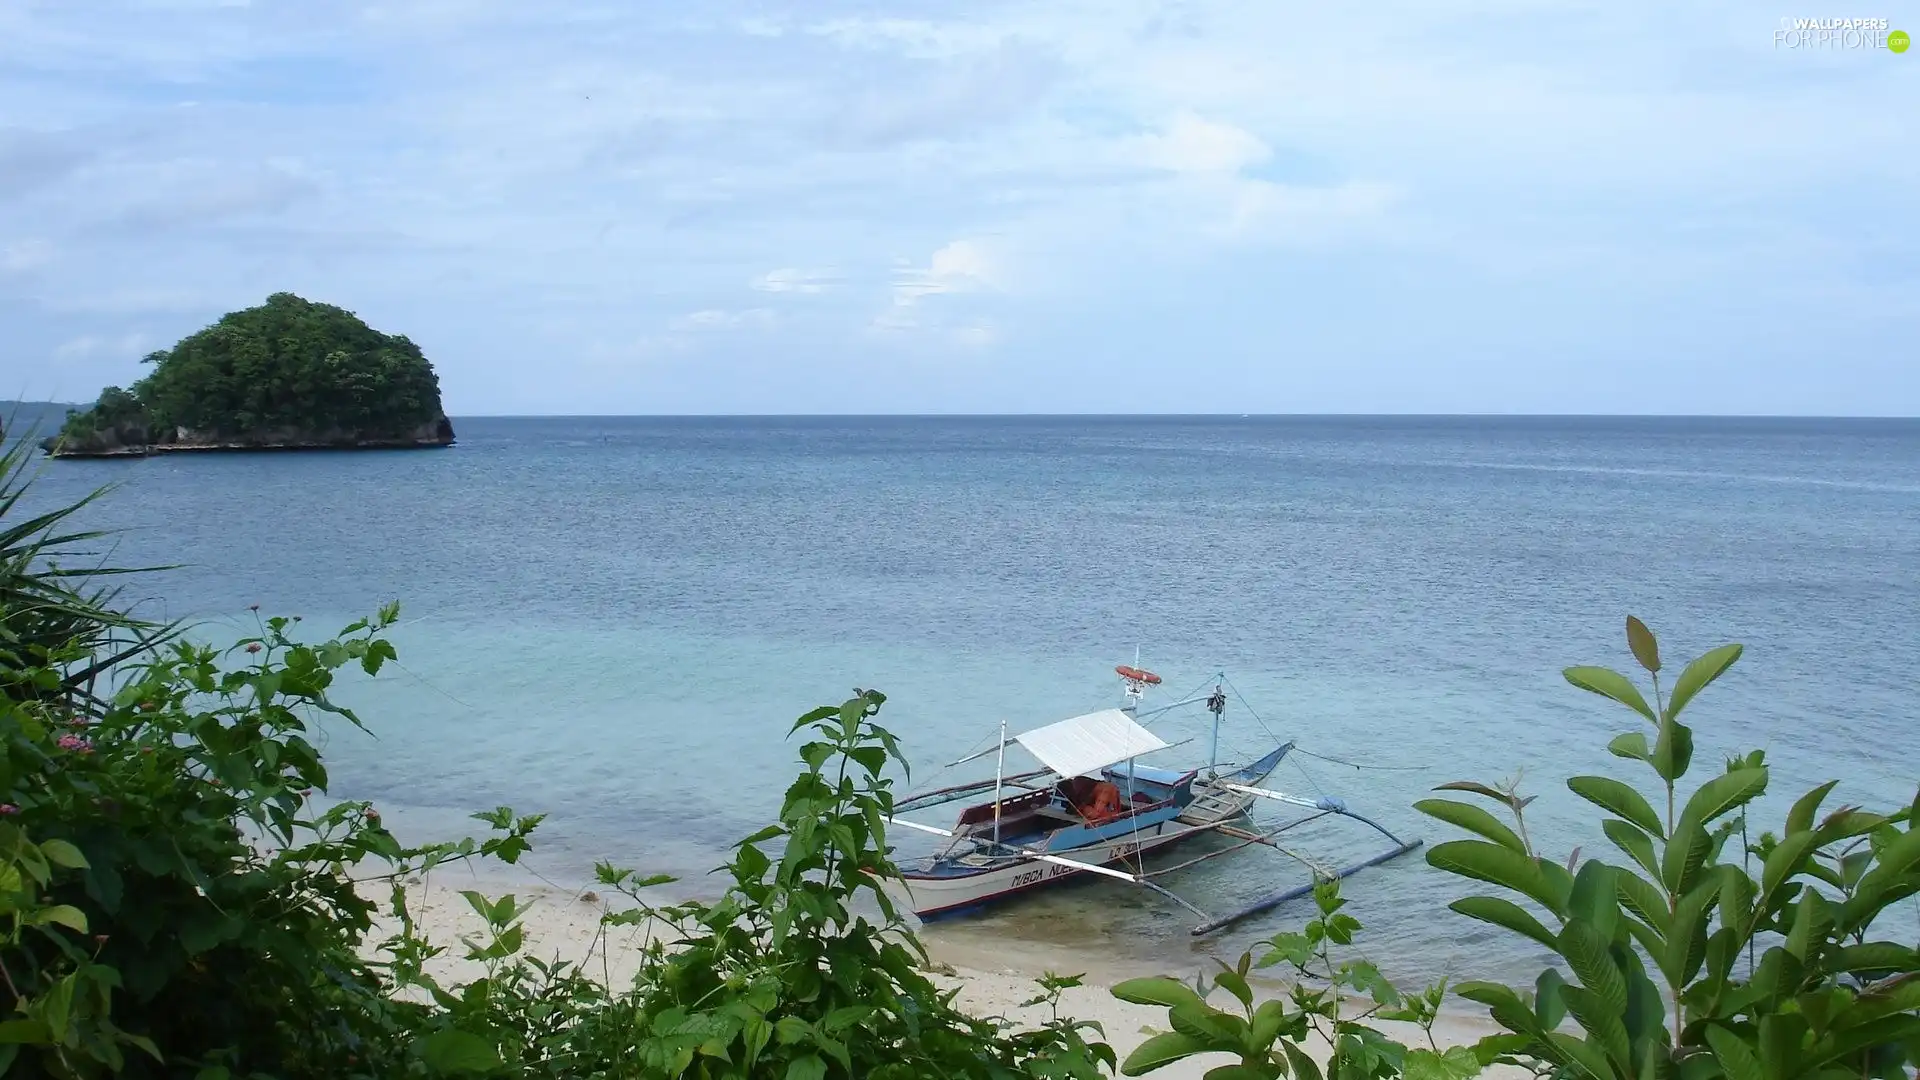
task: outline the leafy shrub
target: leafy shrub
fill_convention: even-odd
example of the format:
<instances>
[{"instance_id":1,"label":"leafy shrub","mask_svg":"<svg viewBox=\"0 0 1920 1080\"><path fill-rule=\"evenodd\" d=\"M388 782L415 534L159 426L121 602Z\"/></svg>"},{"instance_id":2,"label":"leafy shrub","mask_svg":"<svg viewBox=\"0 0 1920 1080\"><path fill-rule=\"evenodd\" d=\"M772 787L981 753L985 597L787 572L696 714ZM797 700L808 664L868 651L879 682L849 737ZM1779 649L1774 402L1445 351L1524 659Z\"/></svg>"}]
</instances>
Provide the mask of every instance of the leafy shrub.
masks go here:
<instances>
[{"instance_id":1,"label":"leafy shrub","mask_svg":"<svg viewBox=\"0 0 1920 1080\"><path fill-rule=\"evenodd\" d=\"M1609 1080L1785 1080L1797 1077L1897 1078L1920 1063L1920 966L1913 946L1888 938L1882 916L1920 889L1920 802L1881 814L1847 806L1819 814L1837 782L1824 783L1796 800L1779 831L1750 840L1746 806L1766 789L1770 774L1760 751L1734 758L1721 772L1682 792L1693 763L1693 734L1679 719L1684 708L1741 656L1740 645L1717 647L1687 665L1663 697L1657 640L1638 619L1627 620L1629 651L1653 679L1652 703L1625 675L1599 667L1569 668L1567 681L1631 709L1653 729L1623 733L1608 745L1613 755L1643 764L1653 775L1650 794L1609 776L1575 776L1566 782L1576 795L1606 812L1604 833L1627 859L1545 859L1526 837L1524 810L1531 799L1513 789L1466 781L1441 786L1487 798L1510 814L1512 828L1478 805L1449 799L1425 799L1417 808L1479 836L1436 845L1427 860L1452 874L1505 887L1533 909L1502 897L1472 896L1453 902L1453 910L1526 937L1557 954L1566 967L1542 971L1531 995L1489 982L1463 983L1459 994L1488 1006L1494 1019L1520 1038L1501 1059Z\"/></svg>"},{"instance_id":2,"label":"leafy shrub","mask_svg":"<svg viewBox=\"0 0 1920 1080\"><path fill-rule=\"evenodd\" d=\"M1486 1062L1467 1047L1440 1048L1431 1034L1447 989L1444 981L1414 996L1404 996L1369 960L1334 960L1333 946L1350 946L1363 924L1339 909L1345 906L1336 877L1317 882L1314 895L1319 914L1300 931L1275 935L1257 965L1246 952L1233 967L1220 962L1221 972L1191 985L1166 977L1129 980L1113 987L1114 996L1129 1002L1167 1007L1171 1029L1144 1041L1122 1064L1122 1075L1139 1076L1193 1056L1209 1053L1231 1055L1239 1061L1208 1071L1209 1080L1269 1080L1290 1076L1308 1080L1379 1080L1404 1075L1411 1080L1464 1080L1477 1074ZM1249 971L1285 964L1294 980L1285 995L1256 1003ZM1374 1019L1418 1024L1429 1045L1411 1049L1372 1026ZM1216 989L1226 989L1239 1009L1221 1010L1207 1000ZM1324 1069L1306 1047L1311 1037L1329 1048ZM1349 1012L1348 994L1363 995L1370 1004L1357 1014Z\"/></svg>"}]
</instances>

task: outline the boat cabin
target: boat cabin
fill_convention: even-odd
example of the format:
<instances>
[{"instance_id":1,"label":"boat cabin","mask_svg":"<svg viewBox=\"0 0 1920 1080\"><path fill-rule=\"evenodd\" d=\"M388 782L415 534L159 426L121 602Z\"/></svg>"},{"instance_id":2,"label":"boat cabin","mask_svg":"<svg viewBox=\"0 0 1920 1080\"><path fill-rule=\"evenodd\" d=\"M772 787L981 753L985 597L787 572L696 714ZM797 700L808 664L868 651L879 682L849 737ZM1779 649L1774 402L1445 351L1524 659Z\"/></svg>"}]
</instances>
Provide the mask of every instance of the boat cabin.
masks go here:
<instances>
[{"instance_id":1,"label":"boat cabin","mask_svg":"<svg viewBox=\"0 0 1920 1080\"><path fill-rule=\"evenodd\" d=\"M1015 736L1015 740L1046 765L1056 778L1050 785L967 808L960 816L955 832L961 837L992 837L997 809L999 838L1006 843L1028 843L1041 836L1076 827L1107 833L1109 826L1125 822L1129 828L1154 811L1173 809L1191 798L1191 773L1139 766L1130 759L1167 745L1120 710L1113 709L1067 720Z\"/></svg>"}]
</instances>

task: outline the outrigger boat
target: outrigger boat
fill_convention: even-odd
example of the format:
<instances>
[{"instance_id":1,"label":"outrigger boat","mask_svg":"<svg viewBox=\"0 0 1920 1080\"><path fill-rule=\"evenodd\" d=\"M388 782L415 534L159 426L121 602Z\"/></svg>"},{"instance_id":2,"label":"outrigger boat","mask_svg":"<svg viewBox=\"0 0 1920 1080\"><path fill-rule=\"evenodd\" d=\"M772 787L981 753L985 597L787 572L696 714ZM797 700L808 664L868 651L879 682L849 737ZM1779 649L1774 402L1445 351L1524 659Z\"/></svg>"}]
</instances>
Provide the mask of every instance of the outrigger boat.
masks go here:
<instances>
[{"instance_id":1,"label":"outrigger boat","mask_svg":"<svg viewBox=\"0 0 1920 1080\"><path fill-rule=\"evenodd\" d=\"M890 823L951 840L942 851L900 865L911 908L923 921L962 913L1071 878L1092 874L1136 884L1172 901L1202 919L1191 933L1207 934L1311 892L1313 883L1272 892L1227 915L1214 917L1156 883L1156 878L1259 843L1307 864L1315 880L1345 877L1416 849L1421 840L1404 841L1332 796L1305 797L1260 786L1296 745L1288 740L1246 765L1219 763L1219 730L1227 702L1224 673L1216 677L1214 691L1143 712L1138 708L1147 689L1162 683L1162 677L1133 665L1115 668L1122 681L1123 704L1008 736L1004 719L997 745L952 763L952 768L994 753L995 778L933 790L898 802ZM1277 835L1328 815L1341 815L1372 827L1392 842L1390 850L1336 871L1280 844ZM1139 764L1138 758L1173 747L1142 722L1197 703L1212 714L1211 748L1207 767L1179 770ZM1238 842L1170 866L1148 870L1146 854L1211 832ZM991 788L993 800L965 807L952 830L911 820L901 815L977 797ZM1309 812L1277 825L1254 827L1249 812L1266 801ZM1006 751L1017 745L1043 766L1007 776Z\"/></svg>"}]
</instances>

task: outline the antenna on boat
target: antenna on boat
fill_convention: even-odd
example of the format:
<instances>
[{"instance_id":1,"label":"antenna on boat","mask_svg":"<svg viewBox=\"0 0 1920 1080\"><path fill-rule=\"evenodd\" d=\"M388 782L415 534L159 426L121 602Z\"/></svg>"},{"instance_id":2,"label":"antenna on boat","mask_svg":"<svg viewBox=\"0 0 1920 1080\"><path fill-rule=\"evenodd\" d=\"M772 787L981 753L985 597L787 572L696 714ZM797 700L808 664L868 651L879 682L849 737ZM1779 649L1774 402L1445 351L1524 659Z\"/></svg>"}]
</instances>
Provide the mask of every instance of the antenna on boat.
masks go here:
<instances>
[{"instance_id":1,"label":"antenna on boat","mask_svg":"<svg viewBox=\"0 0 1920 1080\"><path fill-rule=\"evenodd\" d=\"M1000 722L1000 735L996 761L996 772L994 798L993 840L997 851L1000 840L1004 775L1004 759L1007 740L1007 723L1003 712Z\"/></svg>"},{"instance_id":2,"label":"antenna on boat","mask_svg":"<svg viewBox=\"0 0 1920 1080\"><path fill-rule=\"evenodd\" d=\"M1213 715L1212 731L1208 771L1210 775L1217 775L1217 764L1219 737L1219 730L1227 700L1221 683L1217 683L1214 692L1206 701L1206 707ZM1224 680L1223 672L1220 677Z\"/></svg>"},{"instance_id":3,"label":"antenna on boat","mask_svg":"<svg viewBox=\"0 0 1920 1080\"><path fill-rule=\"evenodd\" d=\"M1139 647L1136 645L1136 660L1133 666L1122 665L1115 668L1116 673L1123 679L1123 703L1120 709L1131 716L1137 714L1138 704L1147 686L1159 684L1162 680L1160 676L1139 667Z\"/></svg>"}]
</instances>

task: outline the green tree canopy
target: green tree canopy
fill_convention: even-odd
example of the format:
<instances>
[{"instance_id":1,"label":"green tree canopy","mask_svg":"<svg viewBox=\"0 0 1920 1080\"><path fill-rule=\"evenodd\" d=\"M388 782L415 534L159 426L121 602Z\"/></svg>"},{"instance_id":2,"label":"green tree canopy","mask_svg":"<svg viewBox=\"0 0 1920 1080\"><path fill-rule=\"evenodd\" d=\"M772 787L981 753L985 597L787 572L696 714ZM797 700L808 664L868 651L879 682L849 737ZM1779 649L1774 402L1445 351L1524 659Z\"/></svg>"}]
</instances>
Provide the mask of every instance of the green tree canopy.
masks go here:
<instances>
[{"instance_id":1,"label":"green tree canopy","mask_svg":"<svg viewBox=\"0 0 1920 1080\"><path fill-rule=\"evenodd\" d=\"M437 376L417 345L402 335L384 335L344 309L283 292L271 295L264 304L231 313L166 350L145 357L154 370L127 390L107 388L93 409L72 416L65 434L78 437L108 430L150 430L161 441L177 429L215 438L244 438L270 432L343 436L364 439L399 439L444 419Z\"/></svg>"}]
</instances>

